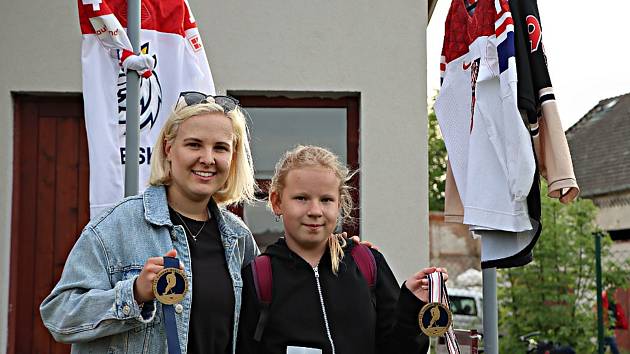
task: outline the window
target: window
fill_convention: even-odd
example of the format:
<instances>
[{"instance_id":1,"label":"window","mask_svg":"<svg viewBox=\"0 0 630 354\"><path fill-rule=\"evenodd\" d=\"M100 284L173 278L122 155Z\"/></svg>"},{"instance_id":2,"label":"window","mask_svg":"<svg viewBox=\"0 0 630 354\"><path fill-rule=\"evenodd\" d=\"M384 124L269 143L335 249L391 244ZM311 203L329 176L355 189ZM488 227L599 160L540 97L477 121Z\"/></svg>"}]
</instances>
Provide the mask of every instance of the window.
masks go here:
<instances>
[{"instance_id":1,"label":"window","mask_svg":"<svg viewBox=\"0 0 630 354\"><path fill-rule=\"evenodd\" d=\"M613 241L625 241L630 240L630 229L623 229L619 230L608 230L608 232L610 236Z\"/></svg>"},{"instance_id":2,"label":"window","mask_svg":"<svg viewBox=\"0 0 630 354\"><path fill-rule=\"evenodd\" d=\"M475 300L473 297L453 296L449 296L449 299L451 306L452 313L458 315L477 316L477 310Z\"/></svg>"},{"instance_id":3,"label":"window","mask_svg":"<svg viewBox=\"0 0 630 354\"><path fill-rule=\"evenodd\" d=\"M275 165L283 153L299 144L308 144L326 147L338 155L341 161L347 164L352 169L358 169L358 142L359 138L358 97L324 98L295 98L234 95L248 112L251 137L251 145L257 181L262 190L256 197L264 201L244 206L239 210L241 215L251 230L259 246L263 250L282 236L282 224L275 221L275 217L267 206L268 185L275 169ZM358 234L358 223L354 225L344 225L342 229L350 234ZM352 182L354 188L358 187L359 178L358 173ZM355 207L358 207L358 189L354 194ZM353 214L356 219L359 214L357 209Z\"/></svg>"}]
</instances>

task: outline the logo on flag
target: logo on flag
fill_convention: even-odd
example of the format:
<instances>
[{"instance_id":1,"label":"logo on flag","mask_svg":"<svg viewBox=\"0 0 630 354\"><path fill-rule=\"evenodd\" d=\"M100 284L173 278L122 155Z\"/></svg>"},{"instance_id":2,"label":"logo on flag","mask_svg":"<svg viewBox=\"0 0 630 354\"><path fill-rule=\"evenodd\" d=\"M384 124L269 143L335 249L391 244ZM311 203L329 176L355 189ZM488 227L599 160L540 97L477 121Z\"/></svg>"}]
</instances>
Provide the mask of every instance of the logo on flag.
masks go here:
<instances>
[{"instance_id":1,"label":"logo on flag","mask_svg":"<svg viewBox=\"0 0 630 354\"><path fill-rule=\"evenodd\" d=\"M199 35L195 35L189 38L189 40L191 46L195 52L202 50L203 48Z\"/></svg>"}]
</instances>

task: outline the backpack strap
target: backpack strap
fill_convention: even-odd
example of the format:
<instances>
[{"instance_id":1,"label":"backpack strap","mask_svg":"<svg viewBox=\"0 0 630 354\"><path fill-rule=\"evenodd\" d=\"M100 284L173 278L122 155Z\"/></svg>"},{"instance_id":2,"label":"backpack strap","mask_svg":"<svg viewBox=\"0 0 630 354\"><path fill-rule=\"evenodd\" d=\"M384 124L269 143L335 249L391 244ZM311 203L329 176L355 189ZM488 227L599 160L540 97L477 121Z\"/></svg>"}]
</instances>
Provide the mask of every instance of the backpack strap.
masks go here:
<instances>
[{"instance_id":1,"label":"backpack strap","mask_svg":"<svg viewBox=\"0 0 630 354\"><path fill-rule=\"evenodd\" d=\"M356 242L351 251L351 255L353 258L357 266L368 283L371 290L376 286L377 271L376 262L373 254L367 246Z\"/></svg>"},{"instance_id":2,"label":"backpack strap","mask_svg":"<svg viewBox=\"0 0 630 354\"><path fill-rule=\"evenodd\" d=\"M260 255L255 258L252 263L252 273L256 292L260 305L260 316L256 328L254 336L254 340L260 342L268 318L270 305L272 298L272 277L271 258L267 255Z\"/></svg>"}]
</instances>

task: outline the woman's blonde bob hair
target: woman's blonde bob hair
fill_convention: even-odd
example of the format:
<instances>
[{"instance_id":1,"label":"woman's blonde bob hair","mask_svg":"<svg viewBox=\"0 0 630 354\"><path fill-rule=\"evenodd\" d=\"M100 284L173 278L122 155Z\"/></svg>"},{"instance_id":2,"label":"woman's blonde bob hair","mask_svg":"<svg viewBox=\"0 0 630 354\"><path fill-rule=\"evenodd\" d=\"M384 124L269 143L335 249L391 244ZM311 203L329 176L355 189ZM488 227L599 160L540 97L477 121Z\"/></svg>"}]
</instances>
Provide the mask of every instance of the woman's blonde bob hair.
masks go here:
<instances>
[{"instance_id":1,"label":"woman's blonde bob hair","mask_svg":"<svg viewBox=\"0 0 630 354\"><path fill-rule=\"evenodd\" d=\"M172 182L171 169L171 163L166 159L165 147L166 143L172 143L177 136L180 125L190 118L196 116L214 113L222 113L231 120L234 135L233 142L232 162L225 185L212 196L216 203L220 205L227 205L240 202L249 202L253 200L256 187L253 164L249 143L248 131L246 119L239 106L226 114L221 106L213 102L212 97L208 97L208 101L188 106L181 97L174 110L163 126L156 141L151 159L151 172L149 184L155 186L164 185L168 186Z\"/></svg>"},{"instance_id":2,"label":"woman's blonde bob hair","mask_svg":"<svg viewBox=\"0 0 630 354\"><path fill-rule=\"evenodd\" d=\"M351 215L353 207L353 202L351 192L352 187L348 183L354 175L338 158L334 153L322 147L306 145L305 146L300 145L285 153L276 165L274 175L271 180L269 188L269 206L273 209L271 203L271 194L274 193L280 198L286 183L286 179L289 172L294 169L313 167L321 167L331 170L339 180L339 206L341 211L340 215L346 223L351 223L354 221ZM339 264L344 254L343 248L346 246L346 241L340 236L331 233L328 239L328 243L331 257L332 269L333 273L337 274L339 268Z\"/></svg>"}]
</instances>

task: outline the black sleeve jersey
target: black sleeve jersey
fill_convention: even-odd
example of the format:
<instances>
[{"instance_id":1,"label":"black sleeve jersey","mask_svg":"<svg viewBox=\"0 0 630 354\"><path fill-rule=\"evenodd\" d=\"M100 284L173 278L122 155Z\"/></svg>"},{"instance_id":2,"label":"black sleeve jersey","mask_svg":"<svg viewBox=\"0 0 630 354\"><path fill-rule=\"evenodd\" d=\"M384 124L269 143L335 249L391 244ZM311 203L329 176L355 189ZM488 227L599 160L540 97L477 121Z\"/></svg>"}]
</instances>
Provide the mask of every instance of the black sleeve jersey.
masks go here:
<instances>
[{"instance_id":1,"label":"black sleeve jersey","mask_svg":"<svg viewBox=\"0 0 630 354\"><path fill-rule=\"evenodd\" d=\"M530 125L537 126L538 114L542 102L555 98L551 89L552 86L542 39L542 29L539 12L536 0L509 0L510 11L514 20L515 34L515 42L518 84L517 88L519 109L526 111ZM537 133L534 128L533 135Z\"/></svg>"}]
</instances>

